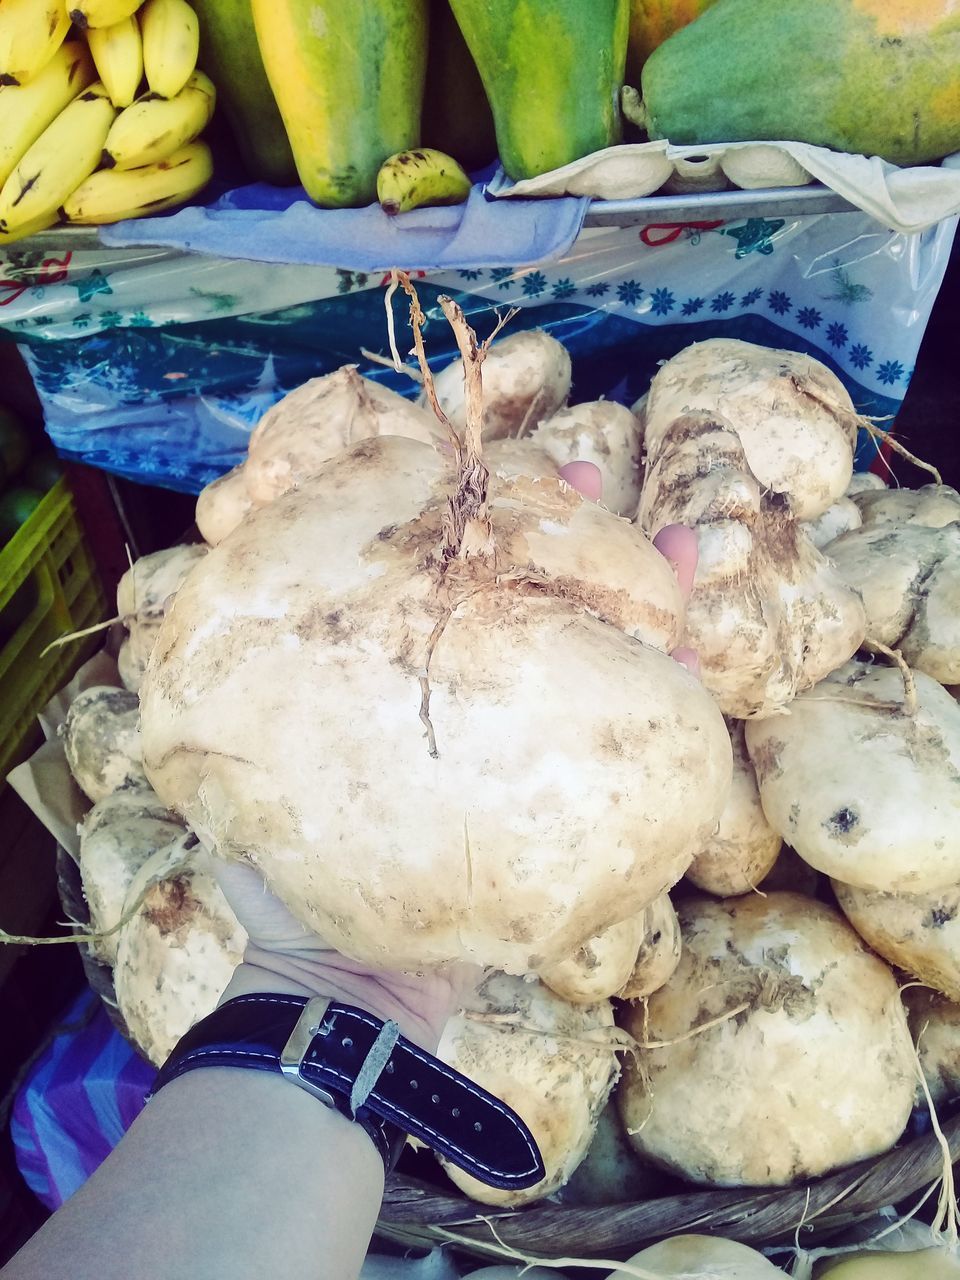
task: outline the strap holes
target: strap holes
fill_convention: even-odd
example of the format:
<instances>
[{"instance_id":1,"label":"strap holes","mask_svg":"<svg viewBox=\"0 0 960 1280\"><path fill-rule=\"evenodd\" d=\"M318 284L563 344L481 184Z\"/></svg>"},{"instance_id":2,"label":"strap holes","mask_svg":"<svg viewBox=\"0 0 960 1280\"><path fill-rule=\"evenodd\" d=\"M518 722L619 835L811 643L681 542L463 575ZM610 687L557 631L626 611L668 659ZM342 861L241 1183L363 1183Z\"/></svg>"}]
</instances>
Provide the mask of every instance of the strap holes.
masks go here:
<instances>
[{"instance_id":1,"label":"strap holes","mask_svg":"<svg viewBox=\"0 0 960 1280\"><path fill-rule=\"evenodd\" d=\"M347 1036L342 1039L342 1046L347 1049L353 1048L353 1041L351 1037Z\"/></svg>"},{"instance_id":2,"label":"strap holes","mask_svg":"<svg viewBox=\"0 0 960 1280\"><path fill-rule=\"evenodd\" d=\"M434 1105L438 1105L440 1102L440 1098L438 1094L432 1094L431 1101Z\"/></svg>"},{"instance_id":3,"label":"strap holes","mask_svg":"<svg viewBox=\"0 0 960 1280\"><path fill-rule=\"evenodd\" d=\"M473 1126L475 1132L482 1132L482 1124L479 1122L475 1122Z\"/></svg>"},{"instance_id":4,"label":"strap holes","mask_svg":"<svg viewBox=\"0 0 960 1280\"><path fill-rule=\"evenodd\" d=\"M452 1118L459 1118L461 1113L459 1107L454 1107L451 1112Z\"/></svg>"},{"instance_id":5,"label":"strap holes","mask_svg":"<svg viewBox=\"0 0 960 1280\"><path fill-rule=\"evenodd\" d=\"M394 1074L394 1063L391 1061L386 1064L385 1070L387 1074Z\"/></svg>"},{"instance_id":6,"label":"strap holes","mask_svg":"<svg viewBox=\"0 0 960 1280\"><path fill-rule=\"evenodd\" d=\"M416 1090L418 1087L418 1080L412 1079L409 1083L409 1088Z\"/></svg>"}]
</instances>

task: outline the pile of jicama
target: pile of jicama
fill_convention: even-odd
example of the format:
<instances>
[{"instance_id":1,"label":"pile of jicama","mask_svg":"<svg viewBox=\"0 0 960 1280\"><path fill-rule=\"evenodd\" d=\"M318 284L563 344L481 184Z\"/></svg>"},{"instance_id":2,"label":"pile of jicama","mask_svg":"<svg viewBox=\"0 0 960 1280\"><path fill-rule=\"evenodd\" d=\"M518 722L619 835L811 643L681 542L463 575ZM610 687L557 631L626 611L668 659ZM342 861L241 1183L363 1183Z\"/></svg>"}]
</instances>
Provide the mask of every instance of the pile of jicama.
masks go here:
<instances>
[{"instance_id":1,"label":"pile of jicama","mask_svg":"<svg viewBox=\"0 0 960 1280\"><path fill-rule=\"evenodd\" d=\"M292 912L353 958L406 970L468 959L487 974L444 1035L439 1055L515 1107L538 1137L547 1173L537 1188L505 1194L446 1168L460 1190L485 1204L514 1205L548 1196L587 1205L653 1196L664 1172L699 1186L785 1187L891 1149L927 1090L936 1104L960 1093L960 704L960 494L939 482L908 492L852 471L860 418L841 382L813 358L726 339L694 344L663 365L634 409L605 401L571 405L571 359L544 331L516 333L481 347L446 300L462 354L409 401L346 368L299 388L261 418L244 463L200 494L196 520L205 542L137 562L121 586L119 609L129 630L119 668L128 691L89 690L64 728L70 767L95 805L84 823L81 869L95 929L130 916L101 953L116 966L118 1000L135 1035L155 1062L216 999L241 953L244 938L199 854L255 866ZM653 537L676 523L695 530L700 558L688 603ZM579 458L600 467L604 498L594 504L558 478L559 467ZM669 655L682 647L699 653L700 679Z\"/></svg>"}]
</instances>

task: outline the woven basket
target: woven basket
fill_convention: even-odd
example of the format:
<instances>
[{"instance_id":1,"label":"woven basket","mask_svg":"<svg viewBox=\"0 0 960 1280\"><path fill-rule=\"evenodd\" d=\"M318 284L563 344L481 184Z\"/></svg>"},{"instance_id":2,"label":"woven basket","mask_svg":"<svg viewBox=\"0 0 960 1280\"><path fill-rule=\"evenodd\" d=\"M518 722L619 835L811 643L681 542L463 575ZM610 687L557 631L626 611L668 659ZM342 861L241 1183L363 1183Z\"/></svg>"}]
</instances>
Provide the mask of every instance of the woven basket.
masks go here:
<instances>
[{"instance_id":1,"label":"woven basket","mask_svg":"<svg viewBox=\"0 0 960 1280\"><path fill-rule=\"evenodd\" d=\"M536 1257L624 1258L656 1240L683 1232L717 1233L753 1245L792 1243L799 1229L801 1243L809 1248L884 1207L914 1197L937 1179L942 1172L942 1150L933 1132L901 1142L892 1152L787 1190L690 1190L640 1202L587 1208L545 1202L518 1209L494 1209L465 1198L436 1170L430 1157L405 1155L399 1170L388 1179L377 1233L399 1243L427 1246L455 1239L458 1250L480 1257L502 1256L502 1245ZM72 922L87 926L89 917L76 862L60 847L57 858L58 886L63 909ZM96 960L86 944L79 947L89 985L99 995L114 1026L137 1049L117 1005L110 968ZM954 1160L960 1158L960 1109L941 1123Z\"/></svg>"},{"instance_id":2,"label":"woven basket","mask_svg":"<svg viewBox=\"0 0 960 1280\"><path fill-rule=\"evenodd\" d=\"M480 1205L451 1189L398 1173L389 1178L378 1227L378 1233L402 1243L438 1243L455 1238L459 1249L482 1258L504 1255L500 1243L529 1257L624 1258L663 1237L688 1232L720 1234L752 1245L792 1244L796 1238L805 1248L824 1242L842 1229L872 1216L878 1209L913 1198L941 1177L943 1152L933 1132L901 1142L894 1150L831 1175L786 1189L756 1191L747 1189L693 1190L635 1203L586 1208L543 1203L509 1211ZM960 1158L960 1112L940 1122L954 1160Z\"/></svg>"}]
</instances>

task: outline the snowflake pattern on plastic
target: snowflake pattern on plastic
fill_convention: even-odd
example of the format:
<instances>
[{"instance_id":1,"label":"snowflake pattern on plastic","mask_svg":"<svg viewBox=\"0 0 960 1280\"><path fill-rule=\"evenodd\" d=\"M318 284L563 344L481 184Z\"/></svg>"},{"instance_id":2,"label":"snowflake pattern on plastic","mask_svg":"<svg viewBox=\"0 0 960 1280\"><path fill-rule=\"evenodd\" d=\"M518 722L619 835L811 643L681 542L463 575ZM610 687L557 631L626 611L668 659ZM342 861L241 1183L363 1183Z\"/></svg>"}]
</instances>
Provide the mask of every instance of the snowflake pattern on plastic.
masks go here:
<instances>
[{"instance_id":1,"label":"snowflake pattern on plastic","mask_svg":"<svg viewBox=\"0 0 960 1280\"><path fill-rule=\"evenodd\" d=\"M473 281L482 278L483 273L481 269L460 269L457 274L463 279Z\"/></svg>"},{"instance_id":2,"label":"snowflake pattern on plastic","mask_svg":"<svg viewBox=\"0 0 960 1280\"><path fill-rule=\"evenodd\" d=\"M516 274L515 268L511 267L498 267L490 269L490 277L493 282L497 284L499 289L503 290L508 289Z\"/></svg>"},{"instance_id":3,"label":"snowflake pattern on plastic","mask_svg":"<svg viewBox=\"0 0 960 1280\"><path fill-rule=\"evenodd\" d=\"M651 294L652 303L651 308L653 314L664 316L667 315L674 310L676 303L674 294L666 287L654 289Z\"/></svg>"},{"instance_id":4,"label":"snowflake pattern on plastic","mask_svg":"<svg viewBox=\"0 0 960 1280\"><path fill-rule=\"evenodd\" d=\"M905 371L903 366L899 361L893 360L889 360L879 364L876 369L876 375L879 381L886 385L891 385L900 380L903 376Z\"/></svg>"},{"instance_id":5,"label":"snowflake pattern on plastic","mask_svg":"<svg viewBox=\"0 0 960 1280\"><path fill-rule=\"evenodd\" d=\"M841 348L845 346L848 340L849 335L846 326L839 322L833 322L827 327L826 336L831 345L837 348Z\"/></svg>"},{"instance_id":6,"label":"snowflake pattern on plastic","mask_svg":"<svg viewBox=\"0 0 960 1280\"><path fill-rule=\"evenodd\" d=\"M552 297L556 300L563 300L573 295L576 291L577 286L570 278L566 277L555 282L552 287L551 292Z\"/></svg>"},{"instance_id":7,"label":"snowflake pattern on plastic","mask_svg":"<svg viewBox=\"0 0 960 1280\"><path fill-rule=\"evenodd\" d=\"M584 291L585 296L592 297L602 297L609 292L611 285L605 281L597 281L587 287Z\"/></svg>"},{"instance_id":8,"label":"snowflake pattern on plastic","mask_svg":"<svg viewBox=\"0 0 960 1280\"><path fill-rule=\"evenodd\" d=\"M616 294L619 301L625 305L630 306L636 305L639 300L643 296L644 290L640 283L632 279L622 281L616 290Z\"/></svg>"},{"instance_id":9,"label":"snowflake pattern on plastic","mask_svg":"<svg viewBox=\"0 0 960 1280\"><path fill-rule=\"evenodd\" d=\"M547 287L547 279L543 272L539 271L535 271L529 273L522 278L522 291L525 297L534 297L542 295Z\"/></svg>"},{"instance_id":10,"label":"snowflake pattern on plastic","mask_svg":"<svg viewBox=\"0 0 960 1280\"><path fill-rule=\"evenodd\" d=\"M850 349L848 355L850 362L859 370L863 370L873 363L873 355L869 347L864 344L854 344Z\"/></svg>"},{"instance_id":11,"label":"snowflake pattern on plastic","mask_svg":"<svg viewBox=\"0 0 960 1280\"><path fill-rule=\"evenodd\" d=\"M792 308L792 302L789 296L784 291L778 290L773 290L768 293L768 306L774 313L781 316L787 314Z\"/></svg>"},{"instance_id":12,"label":"snowflake pattern on plastic","mask_svg":"<svg viewBox=\"0 0 960 1280\"><path fill-rule=\"evenodd\" d=\"M722 292L712 299L710 305L711 311L718 314L728 311L736 300L735 295L728 290Z\"/></svg>"},{"instance_id":13,"label":"snowflake pattern on plastic","mask_svg":"<svg viewBox=\"0 0 960 1280\"><path fill-rule=\"evenodd\" d=\"M748 307L753 305L760 300L765 290L761 287L755 287L747 292L741 297L740 304L743 307Z\"/></svg>"},{"instance_id":14,"label":"snowflake pattern on plastic","mask_svg":"<svg viewBox=\"0 0 960 1280\"><path fill-rule=\"evenodd\" d=\"M700 311L705 303L705 299L701 297L691 297L682 304L681 311L681 315L686 316L694 315Z\"/></svg>"},{"instance_id":15,"label":"snowflake pattern on plastic","mask_svg":"<svg viewBox=\"0 0 960 1280\"><path fill-rule=\"evenodd\" d=\"M803 327L810 330L818 328L822 322L822 313L815 308L809 306L800 308L796 313L796 318L799 324Z\"/></svg>"}]
</instances>

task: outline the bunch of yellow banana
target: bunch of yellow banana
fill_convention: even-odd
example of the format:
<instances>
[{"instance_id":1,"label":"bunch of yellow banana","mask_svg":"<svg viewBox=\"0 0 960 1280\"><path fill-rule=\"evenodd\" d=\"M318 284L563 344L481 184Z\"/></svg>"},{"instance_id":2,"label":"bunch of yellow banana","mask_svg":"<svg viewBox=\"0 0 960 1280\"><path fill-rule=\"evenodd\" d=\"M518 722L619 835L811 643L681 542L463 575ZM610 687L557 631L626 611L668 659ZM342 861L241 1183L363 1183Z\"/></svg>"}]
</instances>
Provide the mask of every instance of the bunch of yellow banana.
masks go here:
<instances>
[{"instance_id":1,"label":"bunch of yellow banana","mask_svg":"<svg viewBox=\"0 0 960 1280\"><path fill-rule=\"evenodd\" d=\"M217 92L211 80L196 68L199 38L198 19L187 0L0 0L0 248L60 221L105 222L156 211L187 200L208 182L213 172L210 149L196 140L213 115ZM86 39L67 39L72 24Z\"/></svg>"}]
</instances>

